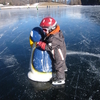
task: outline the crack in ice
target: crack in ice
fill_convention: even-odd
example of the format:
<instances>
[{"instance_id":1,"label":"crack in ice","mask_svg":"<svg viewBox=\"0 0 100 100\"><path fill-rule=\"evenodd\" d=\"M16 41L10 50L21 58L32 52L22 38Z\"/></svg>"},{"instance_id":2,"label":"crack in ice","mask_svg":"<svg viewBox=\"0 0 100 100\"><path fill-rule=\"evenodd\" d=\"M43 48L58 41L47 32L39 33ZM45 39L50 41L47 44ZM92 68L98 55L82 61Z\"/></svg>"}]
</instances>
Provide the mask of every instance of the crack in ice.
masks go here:
<instances>
[{"instance_id":1,"label":"crack in ice","mask_svg":"<svg viewBox=\"0 0 100 100\"><path fill-rule=\"evenodd\" d=\"M81 52L71 51L67 51L67 53L65 54L70 55L81 55L92 56L100 58L100 54L96 54L87 52Z\"/></svg>"},{"instance_id":2,"label":"crack in ice","mask_svg":"<svg viewBox=\"0 0 100 100\"><path fill-rule=\"evenodd\" d=\"M1 54L9 47L7 47L2 51L0 53Z\"/></svg>"}]
</instances>

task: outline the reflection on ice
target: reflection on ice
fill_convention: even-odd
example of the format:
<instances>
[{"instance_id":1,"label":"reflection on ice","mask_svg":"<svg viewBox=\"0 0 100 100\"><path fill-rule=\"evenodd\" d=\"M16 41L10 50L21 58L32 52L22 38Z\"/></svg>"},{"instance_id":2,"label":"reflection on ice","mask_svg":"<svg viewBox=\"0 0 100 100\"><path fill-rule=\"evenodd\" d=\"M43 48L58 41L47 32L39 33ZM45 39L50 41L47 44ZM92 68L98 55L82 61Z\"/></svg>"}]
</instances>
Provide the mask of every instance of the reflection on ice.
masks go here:
<instances>
[{"instance_id":1,"label":"reflection on ice","mask_svg":"<svg viewBox=\"0 0 100 100\"><path fill-rule=\"evenodd\" d=\"M72 19L81 19L83 16L82 12L81 14L81 9L80 8L78 9L77 10L75 6L70 8L70 12L68 11L66 11L66 16L68 16ZM80 7L82 6L77 6Z\"/></svg>"},{"instance_id":2,"label":"reflection on ice","mask_svg":"<svg viewBox=\"0 0 100 100\"><path fill-rule=\"evenodd\" d=\"M33 87L36 91L40 91L38 90L42 91L40 90L46 90L51 88L52 86L51 82L38 82L32 81L30 80L31 83Z\"/></svg>"}]
</instances>

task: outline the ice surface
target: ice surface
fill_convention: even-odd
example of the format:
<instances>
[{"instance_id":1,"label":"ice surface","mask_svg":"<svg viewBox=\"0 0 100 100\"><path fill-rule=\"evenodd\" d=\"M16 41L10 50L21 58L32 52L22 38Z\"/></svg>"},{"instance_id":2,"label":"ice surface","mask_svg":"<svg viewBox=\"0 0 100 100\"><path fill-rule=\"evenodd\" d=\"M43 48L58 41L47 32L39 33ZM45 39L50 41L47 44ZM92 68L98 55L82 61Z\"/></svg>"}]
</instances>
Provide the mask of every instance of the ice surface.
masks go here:
<instances>
[{"instance_id":1,"label":"ice surface","mask_svg":"<svg viewBox=\"0 0 100 100\"><path fill-rule=\"evenodd\" d=\"M16 9L0 10L0 100L100 100L100 6L71 6L67 7L60 7L40 8L39 7L38 12L36 8L32 9ZM29 70L29 65L31 53L31 48L29 44L29 36L32 28L39 26L41 19L47 16L50 16L55 18L60 26L61 29L64 35L67 51L66 64L68 68L68 72L66 74L66 84L61 86L53 86L50 82L46 83L44 83L34 82L28 79L27 74Z\"/></svg>"}]
</instances>

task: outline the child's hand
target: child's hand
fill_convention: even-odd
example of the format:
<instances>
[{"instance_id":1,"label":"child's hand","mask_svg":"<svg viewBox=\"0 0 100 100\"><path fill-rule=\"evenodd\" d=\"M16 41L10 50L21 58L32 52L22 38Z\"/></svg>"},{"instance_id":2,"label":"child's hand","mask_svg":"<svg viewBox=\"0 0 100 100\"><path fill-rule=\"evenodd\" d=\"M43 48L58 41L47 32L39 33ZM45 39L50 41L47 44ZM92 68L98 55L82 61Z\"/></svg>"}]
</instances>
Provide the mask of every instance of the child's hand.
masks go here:
<instances>
[{"instance_id":1,"label":"child's hand","mask_svg":"<svg viewBox=\"0 0 100 100\"><path fill-rule=\"evenodd\" d=\"M41 41L40 41L36 43L36 46L40 46L41 48L41 49L45 50L46 43Z\"/></svg>"},{"instance_id":2,"label":"child's hand","mask_svg":"<svg viewBox=\"0 0 100 100\"><path fill-rule=\"evenodd\" d=\"M40 46L42 42L40 41L36 43L36 46Z\"/></svg>"}]
</instances>

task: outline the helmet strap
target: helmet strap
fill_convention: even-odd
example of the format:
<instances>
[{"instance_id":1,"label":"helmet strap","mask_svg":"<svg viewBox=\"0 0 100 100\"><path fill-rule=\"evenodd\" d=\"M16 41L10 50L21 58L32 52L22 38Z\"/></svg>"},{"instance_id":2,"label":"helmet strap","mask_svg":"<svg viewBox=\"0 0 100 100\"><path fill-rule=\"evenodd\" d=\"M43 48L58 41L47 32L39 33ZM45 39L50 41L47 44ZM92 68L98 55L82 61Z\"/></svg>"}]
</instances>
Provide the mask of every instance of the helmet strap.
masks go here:
<instances>
[{"instance_id":1,"label":"helmet strap","mask_svg":"<svg viewBox=\"0 0 100 100\"><path fill-rule=\"evenodd\" d=\"M55 26L49 30L49 34L50 33L57 28L57 25Z\"/></svg>"}]
</instances>

